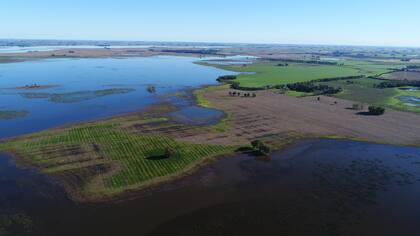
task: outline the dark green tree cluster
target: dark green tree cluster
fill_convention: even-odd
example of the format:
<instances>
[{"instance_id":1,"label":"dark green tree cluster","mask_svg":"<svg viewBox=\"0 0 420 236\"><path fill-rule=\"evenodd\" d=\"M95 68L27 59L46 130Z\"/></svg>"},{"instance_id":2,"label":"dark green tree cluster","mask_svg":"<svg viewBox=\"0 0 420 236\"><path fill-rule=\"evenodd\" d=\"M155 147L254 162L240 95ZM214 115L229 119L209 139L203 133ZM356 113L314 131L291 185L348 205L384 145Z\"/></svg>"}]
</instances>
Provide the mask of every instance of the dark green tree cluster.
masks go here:
<instances>
[{"instance_id":1,"label":"dark green tree cluster","mask_svg":"<svg viewBox=\"0 0 420 236\"><path fill-rule=\"evenodd\" d=\"M255 140L251 142L251 144L254 150L255 150L262 154L267 155L271 153L271 148L263 142L260 140Z\"/></svg>"},{"instance_id":2,"label":"dark green tree cluster","mask_svg":"<svg viewBox=\"0 0 420 236\"><path fill-rule=\"evenodd\" d=\"M226 76L222 76L218 77L217 81L221 82L225 82L232 81L237 79L237 76L233 75L224 75Z\"/></svg>"},{"instance_id":3,"label":"dark green tree cluster","mask_svg":"<svg viewBox=\"0 0 420 236\"><path fill-rule=\"evenodd\" d=\"M369 114L372 115L383 115L385 112L385 108L377 106L369 106Z\"/></svg>"},{"instance_id":4,"label":"dark green tree cluster","mask_svg":"<svg viewBox=\"0 0 420 236\"><path fill-rule=\"evenodd\" d=\"M401 87L406 86L420 87L420 81L400 80L388 80L390 81L385 81L378 84L375 84L374 87L382 89L389 88Z\"/></svg>"},{"instance_id":5,"label":"dark green tree cluster","mask_svg":"<svg viewBox=\"0 0 420 236\"><path fill-rule=\"evenodd\" d=\"M269 61L280 62L297 63L313 64L322 65L338 65L338 63L336 62L327 61L315 60L308 60L290 59L285 59L273 58L271 59L266 59Z\"/></svg>"},{"instance_id":6,"label":"dark green tree cluster","mask_svg":"<svg viewBox=\"0 0 420 236\"><path fill-rule=\"evenodd\" d=\"M233 91L234 92L230 91L229 92L229 96L234 96L232 97L239 96L243 95L243 97L256 97L256 94L254 93L250 94L252 93L244 93Z\"/></svg>"},{"instance_id":7,"label":"dark green tree cluster","mask_svg":"<svg viewBox=\"0 0 420 236\"><path fill-rule=\"evenodd\" d=\"M173 148L169 147L165 149L164 156L166 158L170 158L179 157L179 154L177 150Z\"/></svg>"},{"instance_id":8,"label":"dark green tree cluster","mask_svg":"<svg viewBox=\"0 0 420 236\"><path fill-rule=\"evenodd\" d=\"M299 92L313 93L320 94L335 94L340 92L343 90L340 88L336 88L326 85L322 85L316 84L312 82L298 82L300 83L288 84L287 87L288 89Z\"/></svg>"}]
</instances>

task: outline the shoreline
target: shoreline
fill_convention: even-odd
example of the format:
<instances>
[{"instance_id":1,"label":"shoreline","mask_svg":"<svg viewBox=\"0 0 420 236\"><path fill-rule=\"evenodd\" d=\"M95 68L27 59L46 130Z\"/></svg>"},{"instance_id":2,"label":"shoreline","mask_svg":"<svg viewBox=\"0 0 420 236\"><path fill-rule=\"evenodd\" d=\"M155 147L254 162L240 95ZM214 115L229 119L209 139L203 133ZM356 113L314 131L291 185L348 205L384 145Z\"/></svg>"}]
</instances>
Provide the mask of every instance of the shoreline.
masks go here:
<instances>
[{"instance_id":1,"label":"shoreline","mask_svg":"<svg viewBox=\"0 0 420 236\"><path fill-rule=\"evenodd\" d=\"M197 171L211 163L224 158L232 157L240 153L234 152L213 157L206 157L196 162L192 163L181 171L174 174L158 178L127 188L122 192L117 194L105 195L90 197L84 197L59 177L53 174L42 173L42 170L33 165L30 160L25 160L25 158L18 153L13 151L6 151L5 154L10 156L19 168L27 169L35 171L39 174L45 176L52 181L52 183L62 187L71 201L82 203L92 204L107 203L114 203L127 201L139 198L154 191L161 191L161 188L168 184L172 184L177 181L192 175ZM375 144L384 145L415 147L419 147L420 145L409 145L371 141L348 137L332 136L322 136L302 135L301 137L289 140L281 146L275 148L272 152L280 152L295 143L304 140L320 140L324 139L339 140L345 140ZM60 127L53 128L50 130L57 131L74 126L102 123L113 119L124 118L128 116L137 116L148 110L152 110L160 105L164 105L164 103L153 105L143 110L97 120L90 121L67 125ZM205 86L201 88L193 90L193 93L198 90L204 90L210 87L220 87L220 85L216 86ZM38 133L34 133L22 138L27 138ZM8 139L6 140L0 140L0 142L6 142L12 140ZM19 139L23 137L14 137L13 139ZM196 104L199 105L195 99Z\"/></svg>"},{"instance_id":2,"label":"shoreline","mask_svg":"<svg viewBox=\"0 0 420 236\"><path fill-rule=\"evenodd\" d=\"M184 48L169 48L154 47L150 48L119 48L107 49L103 48L93 49L77 48L65 49L61 49L50 51L40 51L20 53L0 53L0 63L15 63L35 60L52 59L62 59L103 58L119 58L142 57L165 56L174 56L198 58L213 57L233 56L237 54L229 54L207 53L207 51L203 49L192 48L188 47Z\"/></svg>"},{"instance_id":3,"label":"shoreline","mask_svg":"<svg viewBox=\"0 0 420 236\"><path fill-rule=\"evenodd\" d=\"M222 155L205 157L195 162L191 163L185 169L173 174L157 178L126 188L121 192L116 194L104 195L91 197L85 196L70 185L59 175L46 173L32 160L28 160L15 150L0 151L9 156L14 162L18 168L27 169L35 172L46 177L52 183L61 187L65 192L70 200L81 203L108 203L124 201L136 198L143 193L145 193L150 189L154 189L164 184L170 183L184 177L192 174L199 169L216 160L223 157L234 155L236 152L226 153ZM163 95L158 99L161 101L135 111L97 119L89 120L70 124L66 124L37 132L18 136L4 138L0 139L0 144L22 139L29 139L42 137L44 133L58 133L66 129L100 124L115 120L122 119L129 117L138 117L140 120L143 115L154 117L161 115L171 121L169 114L179 110L183 107L164 100L167 95ZM190 101L192 106L200 106L195 95L195 91L202 89L220 85L203 85L197 88L187 88L177 92L187 92L187 97L186 99ZM226 119L226 112L222 120ZM209 126L217 126L219 123Z\"/></svg>"},{"instance_id":4,"label":"shoreline","mask_svg":"<svg viewBox=\"0 0 420 236\"><path fill-rule=\"evenodd\" d=\"M279 143L275 147L275 151L280 151L285 147L299 140L312 139L339 139L357 141L370 143L390 145L419 147L420 143L407 143L390 142L381 139L379 134L379 140L375 140L375 135L367 138L340 134L340 132L325 132L325 127L317 131L306 132L310 126L305 126L289 136L284 127L271 127L281 120L296 128L300 128L306 121L308 114L315 115L325 112L331 115L338 112L343 113L344 108L341 103L351 103L351 101L340 100L340 108L329 105L334 98L322 97L327 102L314 105L311 97L302 99L282 96L269 91L259 91L256 98L229 97L226 93L232 89L224 85L204 85L194 89L187 89L192 96L187 97L196 105L220 110L227 115L216 124L204 128L219 127L218 130L203 134L198 133L190 137L182 138L172 137L171 134L161 133L178 141L190 143L226 143L234 147L249 146L249 141L259 137L265 138L266 133L279 136ZM192 162L181 170L172 174L154 178L147 181L125 187L122 191L108 195L103 192L98 192L102 196L84 197L82 192L78 192L63 180L57 181L66 191L72 200L78 202L101 203L122 201L140 197L144 193L150 190L192 174L207 164L224 157L234 155L235 151L220 155L203 157L197 161ZM4 139L0 139L0 143L9 142L24 139L41 138L44 134L59 133L63 130L78 127L86 127L90 125L106 124L108 122L129 119L140 121L151 113L150 119L157 115L168 120L167 113L180 108L173 104L162 101L134 112L98 119L69 124L26 135ZM264 126L254 128L255 133L245 137L241 134L250 131L246 124L255 122L250 121L238 125L239 115L248 118L251 114L242 107L257 108L253 113L263 117L256 122L263 122ZM292 109L301 108L308 113L298 113L298 118L278 116L279 110L286 108L284 113L289 116ZM373 124L369 119L375 119L386 123L388 118L379 117L359 117L363 124ZM16 153L5 151L15 159L20 159L24 164L25 158ZM266 110L267 104L282 103L276 108ZM35 167L40 174L54 177L55 174L48 174ZM406 113L391 111L392 115L396 115L397 118ZM34 167L37 161L28 161L29 168ZM344 131L354 128L341 125ZM267 131L260 132L261 129L267 129L265 123L269 124ZM329 123L321 122L321 125L327 125L335 127ZM321 111L317 111L313 106L318 106ZM359 134L367 131L358 129ZM212 139L204 140L210 135ZM300 118L300 124L295 122ZM220 138L221 134L228 135ZM222 129L229 125L229 129ZM197 130L201 127L192 127ZM239 132L231 129L240 129ZM111 167L111 172L116 170ZM222 124L229 121L229 124ZM247 103L251 104L245 107ZM248 113L240 113L245 111Z\"/></svg>"}]
</instances>

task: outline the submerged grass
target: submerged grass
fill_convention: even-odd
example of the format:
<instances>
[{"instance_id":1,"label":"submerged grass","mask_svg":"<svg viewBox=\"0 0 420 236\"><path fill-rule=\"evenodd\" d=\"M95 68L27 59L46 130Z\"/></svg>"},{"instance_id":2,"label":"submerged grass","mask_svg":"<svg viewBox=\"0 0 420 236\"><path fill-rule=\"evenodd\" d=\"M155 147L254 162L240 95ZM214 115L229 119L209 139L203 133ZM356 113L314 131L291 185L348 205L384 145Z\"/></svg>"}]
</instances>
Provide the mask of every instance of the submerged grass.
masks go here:
<instances>
[{"instance_id":1,"label":"submerged grass","mask_svg":"<svg viewBox=\"0 0 420 236\"><path fill-rule=\"evenodd\" d=\"M135 117L121 117L113 119L46 131L36 134L0 143L0 152L8 152L18 154L23 162L35 167L42 172L59 176L64 179L64 184L77 200L94 200L112 197L132 189L136 189L170 179L193 168L199 163L219 155L235 152L236 147L220 145L195 144L178 141L164 134L151 134L133 133L126 127L140 125L158 126L169 121L161 117L139 119ZM172 150L177 154L172 156L165 156L166 150Z\"/></svg>"},{"instance_id":2,"label":"submerged grass","mask_svg":"<svg viewBox=\"0 0 420 236\"><path fill-rule=\"evenodd\" d=\"M100 90L88 91L83 91L64 93L21 93L20 95L25 98L30 99L48 99L52 102L57 103L75 103L93 99L97 98L111 95L116 94L121 94L128 93L134 91L134 89L128 88L115 88L111 89Z\"/></svg>"},{"instance_id":3,"label":"submerged grass","mask_svg":"<svg viewBox=\"0 0 420 236\"><path fill-rule=\"evenodd\" d=\"M418 107L408 105L401 101L400 98L402 96L415 96L420 97L420 91L405 91L398 88L387 88L383 89L375 88L374 85L380 83L380 80L367 78L362 78L364 79L360 79L349 81L351 82L343 80L327 82L320 83L335 87L339 87L343 88L343 92L342 92L333 96L340 98L364 103L371 105L384 106L395 109L403 111L420 112L420 108Z\"/></svg>"},{"instance_id":4,"label":"submerged grass","mask_svg":"<svg viewBox=\"0 0 420 236\"><path fill-rule=\"evenodd\" d=\"M18 111L0 110L0 120L10 120L20 118L27 116L29 112L24 110L20 111Z\"/></svg>"},{"instance_id":5,"label":"submerged grass","mask_svg":"<svg viewBox=\"0 0 420 236\"><path fill-rule=\"evenodd\" d=\"M196 98L197 105L203 107L213 109L217 109L217 107L208 100L205 98L204 94L205 94L212 91L223 90L229 88L229 85L225 84L227 85L214 86L210 86L195 90L194 94ZM211 126L210 128L214 131L219 132L225 132L229 130L230 128L231 123L233 119L233 114L225 112L225 117L216 124Z\"/></svg>"}]
</instances>

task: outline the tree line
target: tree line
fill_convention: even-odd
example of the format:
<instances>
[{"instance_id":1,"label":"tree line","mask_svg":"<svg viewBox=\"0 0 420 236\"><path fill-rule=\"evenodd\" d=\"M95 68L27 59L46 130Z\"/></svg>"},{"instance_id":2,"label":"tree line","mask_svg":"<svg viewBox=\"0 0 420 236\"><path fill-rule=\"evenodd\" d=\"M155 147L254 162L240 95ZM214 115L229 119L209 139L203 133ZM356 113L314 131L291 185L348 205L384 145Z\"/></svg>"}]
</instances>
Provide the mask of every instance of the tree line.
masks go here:
<instances>
[{"instance_id":1,"label":"tree line","mask_svg":"<svg viewBox=\"0 0 420 236\"><path fill-rule=\"evenodd\" d=\"M416 87L420 87L420 81L401 80L400 80L391 80L387 81L384 81L378 84L375 84L374 87L377 88L383 89L388 88L392 88L408 86Z\"/></svg>"}]
</instances>

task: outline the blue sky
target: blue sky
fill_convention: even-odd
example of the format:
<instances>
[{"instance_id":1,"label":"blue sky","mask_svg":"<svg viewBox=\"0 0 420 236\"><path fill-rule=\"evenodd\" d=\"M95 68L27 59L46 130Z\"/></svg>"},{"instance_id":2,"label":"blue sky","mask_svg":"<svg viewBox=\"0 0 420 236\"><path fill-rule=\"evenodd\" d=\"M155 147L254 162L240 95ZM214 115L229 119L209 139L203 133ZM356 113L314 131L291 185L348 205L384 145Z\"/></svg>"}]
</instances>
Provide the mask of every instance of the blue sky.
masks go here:
<instances>
[{"instance_id":1,"label":"blue sky","mask_svg":"<svg viewBox=\"0 0 420 236\"><path fill-rule=\"evenodd\" d=\"M318 0L297 0L291 1L271 0L95 0L13 0L11 1L0 1L0 38L65 39L172 41L274 43L370 45L415 46L420 47L420 0Z\"/></svg>"}]
</instances>

